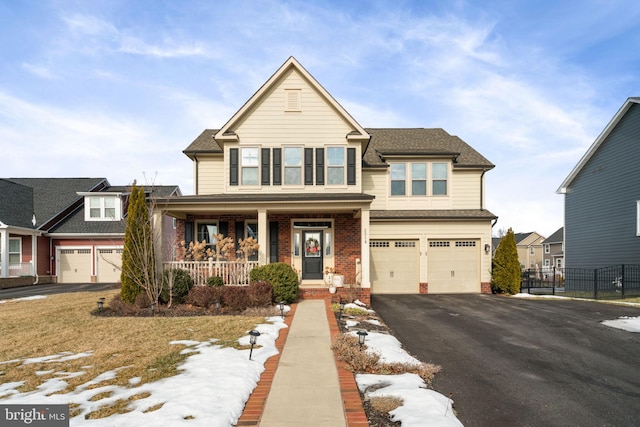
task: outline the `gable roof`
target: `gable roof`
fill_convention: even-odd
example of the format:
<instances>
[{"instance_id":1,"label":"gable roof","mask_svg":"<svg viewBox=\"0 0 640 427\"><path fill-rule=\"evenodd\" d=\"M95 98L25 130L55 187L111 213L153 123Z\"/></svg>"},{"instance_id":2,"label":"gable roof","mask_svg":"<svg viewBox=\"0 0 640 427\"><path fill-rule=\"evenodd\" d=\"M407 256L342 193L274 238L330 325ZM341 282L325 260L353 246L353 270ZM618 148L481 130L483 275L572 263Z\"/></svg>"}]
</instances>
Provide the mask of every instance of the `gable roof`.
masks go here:
<instances>
[{"instance_id":1,"label":"gable roof","mask_svg":"<svg viewBox=\"0 0 640 427\"><path fill-rule=\"evenodd\" d=\"M219 141L224 140L237 140L237 136L234 131L236 125L252 107L258 103L261 99L289 70L294 69L302 75L308 82L337 112L354 130L346 137L349 139L368 139L368 134L359 124L322 86L292 55L285 62L230 119L222 128L217 131L214 138Z\"/></svg>"},{"instance_id":2,"label":"gable roof","mask_svg":"<svg viewBox=\"0 0 640 427\"><path fill-rule=\"evenodd\" d=\"M191 158L193 154L212 154L223 153L223 150L219 144L215 139L215 136L219 129L206 129L182 152Z\"/></svg>"},{"instance_id":3,"label":"gable roof","mask_svg":"<svg viewBox=\"0 0 640 427\"><path fill-rule=\"evenodd\" d=\"M640 103L640 97L629 97L614 116L580 160L560 186L555 192L559 194L565 194L573 181L603 143L620 121L633 106Z\"/></svg>"},{"instance_id":4,"label":"gable roof","mask_svg":"<svg viewBox=\"0 0 640 427\"><path fill-rule=\"evenodd\" d=\"M106 178L9 178L6 180L32 189L32 209L27 211L29 222L29 227L34 228L31 224L31 218L34 213L36 217L36 228L40 228L44 227L45 232L51 221L57 221L59 216L66 210L75 205L82 202L82 197L77 194L79 192L88 192L97 191L109 185Z\"/></svg>"},{"instance_id":5,"label":"gable roof","mask_svg":"<svg viewBox=\"0 0 640 427\"><path fill-rule=\"evenodd\" d=\"M561 227L550 236L542 242L547 244L558 243L562 243L564 240L564 227Z\"/></svg>"},{"instance_id":6,"label":"gable roof","mask_svg":"<svg viewBox=\"0 0 640 427\"><path fill-rule=\"evenodd\" d=\"M363 158L364 162L363 166L374 167L387 167L385 156L437 156L452 157L454 161L454 167L458 168L462 167L491 169L495 166L470 146L458 137L451 135L441 128L433 128L429 129L421 128L365 128L372 137Z\"/></svg>"},{"instance_id":7,"label":"gable roof","mask_svg":"<svg viewBox=\"0 0 640 427\"><path fill-rule=\"evenodd\" d=\"M0 179L0 224L24 228L33 228L32 222L32 216L34 212L33 199L33 188L5 179Z\"/></svg>"}]
</instances>

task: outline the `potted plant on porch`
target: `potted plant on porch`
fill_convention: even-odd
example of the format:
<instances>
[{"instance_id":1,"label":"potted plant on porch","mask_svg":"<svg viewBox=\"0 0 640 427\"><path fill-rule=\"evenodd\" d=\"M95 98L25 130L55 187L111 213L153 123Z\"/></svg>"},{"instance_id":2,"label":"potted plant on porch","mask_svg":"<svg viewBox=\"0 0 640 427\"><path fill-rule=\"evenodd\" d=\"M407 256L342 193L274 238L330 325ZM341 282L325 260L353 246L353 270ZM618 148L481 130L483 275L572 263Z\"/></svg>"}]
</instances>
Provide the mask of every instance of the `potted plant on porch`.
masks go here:
<instances>
[{"instance_id":1,"label":"potted plant on porch","mask_svg":"<svg viewBox=\"0 0 640 427\"><path fill-rule=\"evenodd\" d=\"M335 268L331 267L325 267L323 277L323 279L325 283L329 288L330 293L332 293L332 294L336 292L336 286L334 283Z\"/></svg>"}]
</instances>

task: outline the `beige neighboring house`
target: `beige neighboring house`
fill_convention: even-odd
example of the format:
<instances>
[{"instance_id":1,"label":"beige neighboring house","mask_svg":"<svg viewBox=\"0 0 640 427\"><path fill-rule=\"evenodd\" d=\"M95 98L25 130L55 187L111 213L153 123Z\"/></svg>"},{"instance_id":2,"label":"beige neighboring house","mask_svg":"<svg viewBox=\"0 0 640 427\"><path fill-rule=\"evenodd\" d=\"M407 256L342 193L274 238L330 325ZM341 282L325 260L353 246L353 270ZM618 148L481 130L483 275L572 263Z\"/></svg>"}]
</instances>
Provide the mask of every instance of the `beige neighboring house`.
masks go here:
<instances>
[{"instance_id":1,"label":"beige neighboring house","mask_svg":"<svg viewBox=\"0 0 640 427\"><path fill-rule=\"evenodd\" d=\"M530 232L526 233L516 233L515 236L518 258L523 269L534 269L543 267L544 257L543 243L545 239L545 237L536 232Z\"/></svg>"},{"instance_id":2,"label":"beige neighboring house","mask_svg":"<svg viewBox=\"0 0 640 427\"><path fill-rule=\"evenodd\" d=\"M186 242L197 240L213 244L213 234L220 233L235 240L255 235L261 245L255 260L259 264L283 262L291 265L300 272L302 298L328 295L322 272L330 267L343 276L346 283L359 283L361 298L368 300L370 294L411 293L469 293L490 292L491 246L492 226L497 217L485 208L485 173L495 166L463 141L441 129L363 128L294 57L290 57L228 121L218 128L205 130L183 152L193 161L194 195L158 200L158 207L177 219L177 230Z\"/></svg>"}]
</instances>

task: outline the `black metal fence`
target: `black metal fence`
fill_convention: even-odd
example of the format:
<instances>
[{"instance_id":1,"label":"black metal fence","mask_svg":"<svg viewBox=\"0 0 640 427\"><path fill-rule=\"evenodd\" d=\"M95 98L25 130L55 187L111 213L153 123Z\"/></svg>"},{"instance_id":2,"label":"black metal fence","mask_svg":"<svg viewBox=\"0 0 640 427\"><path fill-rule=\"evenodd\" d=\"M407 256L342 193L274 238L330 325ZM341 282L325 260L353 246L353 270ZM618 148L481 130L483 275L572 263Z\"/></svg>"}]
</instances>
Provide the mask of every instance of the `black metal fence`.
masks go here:
<instances>
[{"instance_id":1,"label":"black metal fence","mask_svg":"<svg viewBox=\"0 0 640 427\"><path fill-rule=\"evenodd\" d=\"M562 269L556 268L534 269L523 270L520 292L526 292L532 294L541 294L560 295L570 297L600 299L621 299L633 297L640 297L640 265L616 265L597 269L569 268Z\"/></svg>"}]
</instances>

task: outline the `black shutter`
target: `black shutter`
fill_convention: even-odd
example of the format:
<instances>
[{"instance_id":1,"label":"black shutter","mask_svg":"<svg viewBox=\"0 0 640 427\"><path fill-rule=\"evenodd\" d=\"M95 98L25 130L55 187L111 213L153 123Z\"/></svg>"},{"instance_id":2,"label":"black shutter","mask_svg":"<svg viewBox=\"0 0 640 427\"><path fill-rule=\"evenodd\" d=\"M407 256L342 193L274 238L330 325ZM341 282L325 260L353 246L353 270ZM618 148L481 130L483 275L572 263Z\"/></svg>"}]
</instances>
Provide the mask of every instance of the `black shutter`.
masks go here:
<instances>
[{"instance_id":1,"label":"black shutter","mask_svg":"<svg viewBox=\"0 0 640 427\"><path fill-rule=\"evenodd\" d=\"M347 148L347 185L356 185L356 148Z\"/></svg>"},{"instance_id":2,"label":"black shutter","mask_svg":"<svg viewBox=\"0 0 640 427\"><path fill-rule=\"evenodd\" d=\"M238 186L238 169L239 165L238 160L238 148L230 148L230 185L234 186Z\"/></svg>"},{"instance_id":3,"label":"black shutter","mask_svg":"<svg viewBox=\"0 0 640 427\"><path fill-rule=\"evenodd\" d=\"M317 148L316 151L316 185L324 185L324 148Z\"/></svg>"},{"instance_id":4,"label":"black shutter","mask_svg":"<svg viewBox=\"0 0 640 427\"><path fill-rule=\"evenodd\" d=\"M270 185L270 149L266 148L261 148L261 185Z\"/></svg>"},{"instance_id":5,"label":"black shutter","mask_svg":"<svg viewBox=\"0 0 640 427\"><path fill-rule=\"evenodd\" d=\"M273 185L281 185L281 148L273 148L273 168L272 172L273 176Z\"/></svg>"},{"instance_id":6,"label":"black shutter","mask_svg":"<svg viewBox=\"0 0 640 427\"><path fill-rule=\"evenodd\" d=\"M219 224L218 229L219 235L220 233L223 237L223 238L228 236L229 232L228 226L228 222L224 221L220 221Z\"/></svg>"},{"instance_id":7,"label":"black shutter","mask_svg":"<svg viewBox=\"0 0 640 427\"><path fill-rule=\"evenodd\" d=\"M186 222L185 223L185 242L187 246L192 242L194 241L194 222L188 221Z\"/></svg>"},{"instance_id":8,"label":"black shutter","mask_svg":"<svg viewBox=\"0 0 640 427\"><path fill-rule=\"evenodd\" d=\"M269 224L269 241L270 263L274 263L278 262L278 221L271 221Z\"/></svg>"},{"instance_id":9,"label":"black shutter","mask_svg":"<svg viewBox=\"0 0 640 427\"><path fill-rule=\"evenodd\" d=\"M304 148L304 181L305 185L313 185L313 148Z\"/></svg>"},{"instance_id":10,"label":"black shutter","mask_svg":"<svg viewBox=\"0 0 640 427\"><path fill-rule=\"evenodd\" d=\"M240 247L239 246L239 240L245 238L245 236L244 221L236 221L235 224L236 235L235 238L235 250L238 251Z\"/></svg>"}]
</instances>

